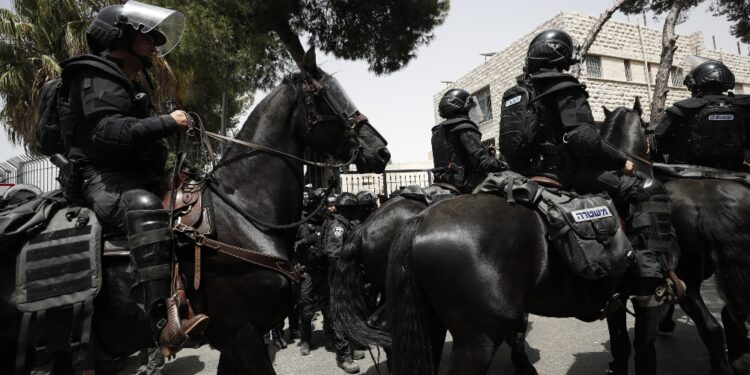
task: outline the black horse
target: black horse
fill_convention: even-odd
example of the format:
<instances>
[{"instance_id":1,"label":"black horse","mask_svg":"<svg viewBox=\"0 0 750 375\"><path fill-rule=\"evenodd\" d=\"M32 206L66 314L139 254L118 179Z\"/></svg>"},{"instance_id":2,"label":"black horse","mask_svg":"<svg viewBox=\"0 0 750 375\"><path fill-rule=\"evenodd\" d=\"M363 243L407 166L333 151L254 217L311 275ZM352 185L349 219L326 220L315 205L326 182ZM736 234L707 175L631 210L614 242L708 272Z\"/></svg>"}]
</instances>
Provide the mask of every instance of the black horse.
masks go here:
<instances>
[{"instance_id":1,"label":"black horse","mask_svg":"<svg viewBox=\"0 0 750 375\"><path fill-rule=\"evenodd\" d=\"M747 253L750 248L750 188L735 181L712 179L671 179L664 184L670 194L672 224L675 230L681 254L675 273L686 283L686 295L680 302L680 306L694 322L708 350L710 356L711 374L730 375L734 373L743 374L750 373L750 344L747 339L746 321L750 312L750 258ZM700 294L702 281L716 274L719 287L726 301L722 314L724 330L707 308ZM613 335L612 345L623 347L622 351L612 351L623 355L612 362L617 367L626 368L629 344L626 336L617 341ZM646 136L645 128L629 123L623 123L631 126L620 130L642 138ZM661 331L671 332L674 328L672 317L673 305L661 325ZM622 332L625 328L625 316L621 311L616 328L610 326L610 330ZM616 143L616 132L602 128L602 137Z\"/></svg>"},{"instance_id":2,"label":"black horse","mask_svg":"<svg viewBox=\"0 0 750 375\"><path fill-rule=\"evenodd\" d=\"M496 349L526 313L557 317L575 317L588 321L595 319L611 296L624 288L625 271L618 272L598 281L587 281L573 276L555 251L551 251L545 238L546 224L537 213L523 206L509 204L503 199L493 195L476 194L461 196L429 207L408 223L399 235L390 253L387 284L393 345L392 366L396 374L433 374L439 361L446 328L451 331L454 341L447 374L482 374L486 372ZM653 373L656 364L651 360L658 316L643 314L640 318L636 345L637 353L636 362L645 362L638 374ZM638 111L623 108L615 111L607 122L641 122Z\"/></svg>"},{"instance_id":3,"label":"black horse","mask_svg":"<svg viewBox=\"0 0 750 375\"><path fill-rule=\"evenodd\" d=\"M238 145L231 146L211 175L207 193L214 206L214 223L218 240L267 254L287 258L294 239L294 229L275 229L256 223L254 217L266 223L288 224L300 219L303 182L303 164L294 157L301 157L307 146L341 161L354 160L360 172L381 172L390 158L384 139L360 114L337 81L317 67L314 50L310 49L300 64L302 73L291 76L259 103L245 123L236 138L270 147L293 157L284 156L278 153L254 150ZM262 338L263 334L284 319L294 303L296 287L290 279L279 273L221 254L205 250L203 262L203 287L198 291L188 288L189 298L212 318L207 333L208 344L220 351L219 374L271 374L275 373ZM128 295L134 280L126 270L128 258L108 258L104 265L105 272L103 289L95 301L94 334L96 352L114 356L128 355L142 348L153 345L145 319L140 321L137 308ZM15 349L14 344L19 324L19 316L7 302L13 287L14 261L6 259L0 263L0 292L2 296L0 332L8 349L2 351L1 373L11 373ZM54 350L67 350L67 340L47 343ZM181 256L181 269L192 269L192 257ZM48 327L58 326L56 317L48 315Z\"/></svg>"},{"instance_id":4,"label":"black horse","mask_svg":"<svg viewBox=\"0 0 750 375\"><path fill-rule=\"evenodd\" d=\"M388 253L394 241L405 224L428 206L424 202L398 196L389 200L368 217L361 225L351 232L337 262L331 289L331 314L336 325L352 340L363 345L375 345L385 347L386 352L390 353L390 335L383 333L387 329L388 321L386 305L386 277L388 262ZM506 340L511 348L511 359L518 375L533 375L537 373L527 356L525 349L525 339L527 320L525 315L517 324L512 333ZM373 309L367 302L363 293L365 283L369 283L374 293L380 295L377 308ZM370 329L374 325L378 330Z\"/></svg>"}]
</instances>

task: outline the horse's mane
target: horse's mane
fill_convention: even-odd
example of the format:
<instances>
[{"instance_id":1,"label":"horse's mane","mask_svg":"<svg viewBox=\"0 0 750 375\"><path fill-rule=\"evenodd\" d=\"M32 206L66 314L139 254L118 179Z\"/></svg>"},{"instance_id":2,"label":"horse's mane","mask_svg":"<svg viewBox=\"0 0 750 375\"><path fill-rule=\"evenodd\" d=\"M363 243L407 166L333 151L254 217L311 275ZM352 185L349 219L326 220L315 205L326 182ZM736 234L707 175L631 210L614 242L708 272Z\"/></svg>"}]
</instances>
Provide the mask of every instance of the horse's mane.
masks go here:
<instances>
[{"instance_id":1,"label":"horse's mane","mask_svg":"<svg viewBox=\"0 0 750 375\"><path fill-rule=\"evenodd\" d=\"M619 148L638 155L645 155L647 152L647 146L641 132L641 121L640 113L634 109L625 107L618 107L609 113L600 129L600 133L603 139L611 143L616 144ZM639 120L638 126L627 126L624 124L625 116L630 113L634 113Z\"/></svg>"}]
</instances>

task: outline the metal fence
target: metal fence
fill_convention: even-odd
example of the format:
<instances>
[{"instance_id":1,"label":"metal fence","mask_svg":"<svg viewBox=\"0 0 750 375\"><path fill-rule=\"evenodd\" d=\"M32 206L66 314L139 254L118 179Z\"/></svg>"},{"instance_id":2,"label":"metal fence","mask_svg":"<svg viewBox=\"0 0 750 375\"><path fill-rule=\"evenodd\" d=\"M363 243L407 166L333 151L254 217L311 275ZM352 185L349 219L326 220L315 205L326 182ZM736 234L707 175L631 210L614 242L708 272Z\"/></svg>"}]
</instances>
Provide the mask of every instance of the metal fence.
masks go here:
<instances>
[{"instance_id":1,"label":"metal fence","mask_svg":"<svg viewBox=\"0 0 750 375\"><path fill-rule=\"evenodd\" d=\"M406 169L402 170L387 170L381 174L367 174L345 173L341 174L341 191L355 193L363 190L367 190L376 194L389 196L392 192L404 186L413 185L417 185L421 187L428 187L432 182L433 177L430 170L414 169Z\"/></svg>"},{"instance_id":2,"label":"metal fence","mask_svg":"<svg viewBox=\"0 0 750 375\"><path fill-rule=\"evenodd\" d=\"M341 174L341 191L356 193L363 190L367 190L379 195L389 195L403 186L412 185L418 185L422 187L428 187L432 182L433 176L429 170L417 169L406 169L402 170L388 170L380 174L360 174L349 172ZM0 162L0 184L30 184L38 187L45 192L60 188L59 184L56 179L60 170L51 163L47 157L32 157L23 155L14 157L4 162ZM205 155L201 157L192 156L199 160L205 160Z\"/></svg>"},{"instance_id":3,"label":"metal fence","mask_svg":"<svg viewBox=\"0 0 750 375\"><path fill-rule=\"evenodd\" d=\"M59 169L51 163L47 157L33 157L22 155L11 158L5 162L0 162L0 183L11 184L30 184L38 187L45 192L57 189L59 188L59 184L56 179L58 175Z\"/></svg>"}]
</instances>

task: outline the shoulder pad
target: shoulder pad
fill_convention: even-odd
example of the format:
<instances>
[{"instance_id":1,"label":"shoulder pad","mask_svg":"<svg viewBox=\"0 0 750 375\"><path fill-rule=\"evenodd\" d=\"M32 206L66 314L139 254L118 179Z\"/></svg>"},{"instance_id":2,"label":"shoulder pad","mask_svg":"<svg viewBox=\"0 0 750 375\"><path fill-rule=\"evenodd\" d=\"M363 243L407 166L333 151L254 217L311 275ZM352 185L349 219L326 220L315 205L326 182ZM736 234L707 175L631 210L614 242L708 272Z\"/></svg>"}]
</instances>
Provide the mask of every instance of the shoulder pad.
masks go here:
<instances>
[{"instance_id":1,"label":"shoulder pad","mask_svg":"<svg viewBox=\"0 0 750 375\"><path fill-rule=\"evenodd\" d=\"M692 110L700 108L708 104L708 101L702 98L689 98L674 103L674 106L680 108L678 109L683 109Z\"/></svg>"},{"instance_id":2,"label":"shoulder pad","mask_svg":"<svg viewBox=\"0 0 750 375\"><path fill-rule=\"evenodd\" d=\"M571 81L579 84L579 80L572 75L567 73L555 72L545 72L534 74L530 76L531 80L535 82L540 81Z\"/></svg>"},{"instance_id":3,"label":"shoulder pad","mask_svg":"<svg viewBox=\"0 0 750 375\"><path fill-rule=\"evenodd\" d=\"M441 125L446 126L448 131L455 132L467 130L479 132L479 128L474 122L469 119L465 118L455 118L444 121Z\"/></svg>"},{"instance_id":4,"label":"shoulder pad","mask_svg":"<svg viewBox=\"0 0 750 375\"><path fill-rule=\"evenodd\" d=\"M124 74L120 68L113 62L95 55L85 54L67 60L61 63L62 71L62 77L65 78L69 77L83 67L91 67L105 73L113 79L128 88L129 91L133 91L133 84Z\"/></svg>"},{"instance_id":5,"label":"shoulder pad","mask_svg":"<svg viewBox=\"0 0 750 375\"><path fill-rule=\"evenodd\" d=\"M684 116L684 112L678 106L674 105L669 107L664 111L666 112L677 116L680 117Z\"/></svg>"}]
</instances>

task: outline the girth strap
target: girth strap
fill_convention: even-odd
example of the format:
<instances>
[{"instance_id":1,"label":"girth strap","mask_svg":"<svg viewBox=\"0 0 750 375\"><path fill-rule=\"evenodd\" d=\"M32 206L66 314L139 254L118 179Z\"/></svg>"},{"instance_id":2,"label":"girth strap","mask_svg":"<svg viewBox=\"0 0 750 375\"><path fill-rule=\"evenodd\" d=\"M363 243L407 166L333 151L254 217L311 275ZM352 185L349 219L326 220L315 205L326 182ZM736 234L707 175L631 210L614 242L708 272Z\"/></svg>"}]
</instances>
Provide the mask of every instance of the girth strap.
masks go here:
<instances>
[{"instance_id":1,"label":"girth strap","mask_svg":"<svg viewBox=\"0 0 750 375\"><path fill-rule=\"evenodd\" d=\"M281 273L298 285L300 284L300 277L298 272L291 262L285 258L261 253L256 251L232 245L219 241L211 239L201 234L196 233L193 228L180 223L176 223L175 230L185 234L195 242L197 246L206 247L216 250L226 255Z\"/></svg>"}]
</instances>

